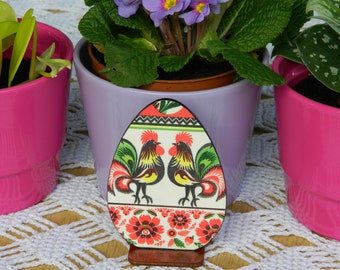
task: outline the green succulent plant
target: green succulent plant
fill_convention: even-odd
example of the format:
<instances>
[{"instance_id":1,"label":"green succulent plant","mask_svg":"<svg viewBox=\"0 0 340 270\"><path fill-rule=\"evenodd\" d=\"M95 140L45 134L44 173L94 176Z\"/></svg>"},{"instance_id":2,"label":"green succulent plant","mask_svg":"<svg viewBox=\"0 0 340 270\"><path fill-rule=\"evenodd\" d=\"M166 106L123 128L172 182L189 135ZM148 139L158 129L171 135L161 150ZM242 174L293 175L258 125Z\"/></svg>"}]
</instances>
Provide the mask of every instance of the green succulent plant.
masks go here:
<instances>
[{"instance_id":1,"label":"green succulent plant","mask_svg":"<svg viewBox=\"0 0 340 270\"><path fill-rule=\"evenodd\" d=\"M18 20L12 7L7 3L3 1L0 1L0 75L1 75L4 57L3 54L8 50L12 49L10 58L8 82L8 87L10 87L22 61L31 39L32 39L32 49L28 81L31 81L40 76L51 77L55 77L59 71L65 68L71 68L71 63L69 60L61 59L51 59L55 49L55 45L54 43L39 56L36 55L37 51L37 24L36 19L33 15L33 9L29 9L20 20ZM50 69L47 73L46 69L47 65Z\"/></svg>"},{"instance_id":2,"label":"green succulent plant","mask_svg":"<svg viewBox=\"0 0 340 270\"><path fill-rule=\"evenodd\" d=\"M318 24L314 24L308 27L304 27L301 31L294 33L284 32L281 40L277 40L275 46L273 53L275 55L281 55L286 58L305 65L313 76L329 89L340 93L340 0L309 0L306 6L305 13L311 18L321 19L323 23Z\"/></svg>"}]
</instances>

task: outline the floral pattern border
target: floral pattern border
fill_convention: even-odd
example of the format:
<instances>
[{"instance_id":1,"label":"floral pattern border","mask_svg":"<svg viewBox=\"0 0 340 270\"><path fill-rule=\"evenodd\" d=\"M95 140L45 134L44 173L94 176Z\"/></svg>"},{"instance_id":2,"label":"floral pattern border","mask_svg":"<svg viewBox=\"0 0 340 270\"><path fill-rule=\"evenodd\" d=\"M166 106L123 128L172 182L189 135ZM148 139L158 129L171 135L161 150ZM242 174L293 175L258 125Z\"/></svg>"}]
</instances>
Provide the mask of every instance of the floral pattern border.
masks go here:
<instances>
[{"instance_id":1,"label":"floral pattern border","mask_svg":"<svg viewBox=\"0 0 340 270\"><path fill-rule=\"evenodd\" d=\"M220 210L207 210L188 208L189 209L164 207L142 207L131 205L121 205L109 204L109 210L113 224L122 236L130 243L138 247L194 250L204 246L210 242L221 228L225 214L225 212Z\"/></svg>"}]
</instances>

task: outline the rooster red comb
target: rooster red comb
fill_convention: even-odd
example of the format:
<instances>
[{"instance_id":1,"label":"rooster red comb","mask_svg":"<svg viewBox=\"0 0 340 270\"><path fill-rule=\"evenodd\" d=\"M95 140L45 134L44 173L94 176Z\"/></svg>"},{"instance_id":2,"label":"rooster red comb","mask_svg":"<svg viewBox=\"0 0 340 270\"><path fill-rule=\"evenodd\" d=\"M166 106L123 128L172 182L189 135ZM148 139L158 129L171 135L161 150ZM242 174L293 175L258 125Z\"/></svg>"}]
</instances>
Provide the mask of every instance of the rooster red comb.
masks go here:
<instances>
[{"instance_id":1,"label":"rooster red comb","mask_svg":"<svg viewBox=\"0 0 340 270\"><path fill-rule=\"evenodd\" d=\"M141 141L143 144L147 142L148 141L152 140L156 142L158 141L158 134L155 132L151 130L147 130L143 132L141 136Z\"/></svg>"},{"instance_id":2,"label":"rooster red comb","mask_svg":"<svg viewBox=\"0 0 340 270\"><path fill-rule=\"evenodd\" d=\"M176 143L183 142L190 146L191 146L193 141L192 138L191 134L187 132L181 132L176 135Z\"/></svg>"}]
</instances>

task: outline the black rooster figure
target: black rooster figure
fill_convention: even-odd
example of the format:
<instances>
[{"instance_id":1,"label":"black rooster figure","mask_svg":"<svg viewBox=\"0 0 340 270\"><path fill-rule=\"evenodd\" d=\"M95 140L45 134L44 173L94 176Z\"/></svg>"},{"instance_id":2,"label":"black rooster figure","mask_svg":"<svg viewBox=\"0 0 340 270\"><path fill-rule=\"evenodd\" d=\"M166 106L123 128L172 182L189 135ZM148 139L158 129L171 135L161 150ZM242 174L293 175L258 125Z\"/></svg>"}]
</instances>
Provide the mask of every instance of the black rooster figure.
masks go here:
<instances>
[{"instance_id":1,"label":"black rooster figure","mask_svg":"<svg viewBox=\"0 0 340 270\"><path fill-rule=\"evenodd\" d=\"M184 205L185 201L189 201L190 192L192 197L191 204L192 207L197 207L196 201L200 199L196 197L196 193L195 191L197 187L201 187L201 193L197 195L201 197L213 197L217 192L217 201L225 195L225 185L223 173L219 163L219 159L215 150L211 143L206 144L199 149L195 158L195 160L191 151L192 139L190 134L186 132L181 132L176 135L176 143L169 149L169 153L172 157L168 166L168 178L175 184L185 188L185 196L178 201L178 204Z\"/></svg>"},{"instance_id":2,"label":"black rooster figure","mask_svg":"<svg viewBox=\"0 0 340 270\"><path fill-rule=\"evenodd\" d=\"M146 194L147 185L153 185L159 182L164 177L164 165L160 156L164 154L164 150L158 141L158 134L150 129L142 133L141 137L142 147L138 158L136 149L131 142L125 139L122 139L118 146L111 166L108 184L109 189L115 196L115 189L123 193L132 193L133 191L130 187L132 183L136 185L136 190L133 196L135 197L134 204L140 204L141 199L145 199L148 204L153 202L152 198ZM140 191L142 191L143 195L140 199Z\"/></svg>"}]
</instances>

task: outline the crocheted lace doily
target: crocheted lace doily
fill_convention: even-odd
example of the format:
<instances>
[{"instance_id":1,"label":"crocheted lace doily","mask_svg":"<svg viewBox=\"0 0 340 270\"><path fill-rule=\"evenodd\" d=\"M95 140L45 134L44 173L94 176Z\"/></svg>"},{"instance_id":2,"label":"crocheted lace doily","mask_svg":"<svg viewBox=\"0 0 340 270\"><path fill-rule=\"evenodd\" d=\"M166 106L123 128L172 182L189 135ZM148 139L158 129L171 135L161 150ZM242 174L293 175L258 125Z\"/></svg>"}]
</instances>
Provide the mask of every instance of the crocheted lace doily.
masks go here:
<instances>
[{"instance_id":1,"label":"crocheted lace doily","mask_svg":"<svg viewBox=\"0 0 340 270\"><path fill-rule=\"evenodd\" d=\"M97 189L92 156L82 104L79 93L79 87L73 70L68 115L68 130L66 142L62 152L59 182L55 190L42 202L19 212L0 216L0 269L146 269L166 269L162 267L131 266L127 259L128 244L124 241L114 228L107 210L106 202L101 198ZM286 202L283 174L278 158L274 100L271 87L263 90L263 98L260 103L255 126L256 131L252 138L247 160L248 164L240 196L227 210L227 219L214 241L206 247L204 266L197 269L340 269L340 242L322 237L313 233L295 220L289 212ZM8 0L20 17L28 8L33 7L38 20L52 25L64 31L75 44L81 37L77 29L78 22L86 10L83 0L24 1L20 0Z\"/></svg>"}]
</instances>

